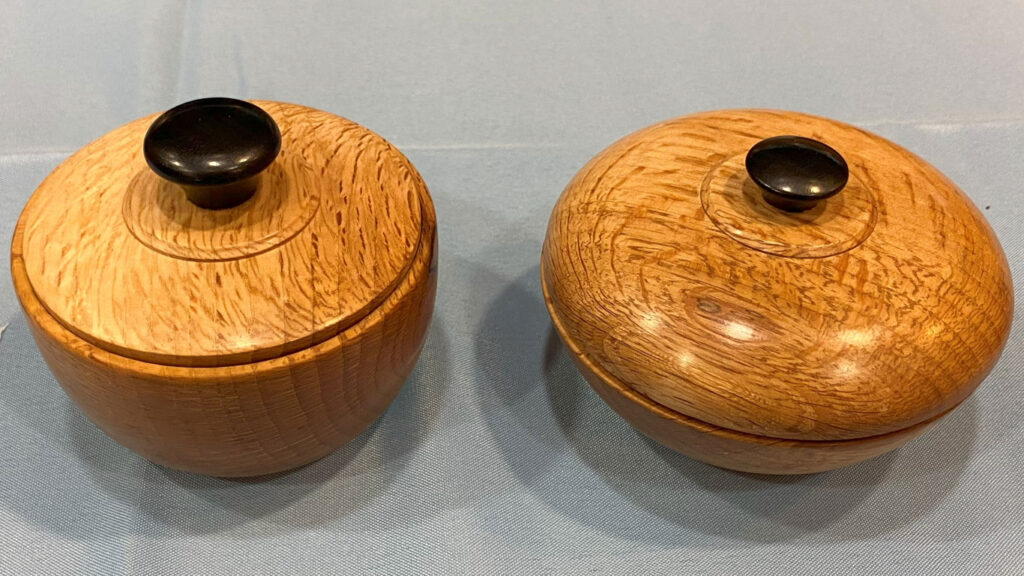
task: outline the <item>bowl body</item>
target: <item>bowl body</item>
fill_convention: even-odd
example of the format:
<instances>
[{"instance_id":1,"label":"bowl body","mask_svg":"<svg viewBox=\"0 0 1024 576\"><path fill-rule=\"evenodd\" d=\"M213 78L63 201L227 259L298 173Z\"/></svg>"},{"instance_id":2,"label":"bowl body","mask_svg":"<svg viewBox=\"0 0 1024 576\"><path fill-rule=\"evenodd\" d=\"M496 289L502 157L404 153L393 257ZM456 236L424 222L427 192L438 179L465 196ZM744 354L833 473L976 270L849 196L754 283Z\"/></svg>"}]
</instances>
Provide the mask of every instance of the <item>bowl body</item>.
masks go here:
<instances>
[{"instance_id":1,"label":"bowl body","mask_svg":"<svg viewBox=\"0 0 1024 576\"><path fill-rule=\"evenodd\" d=\"M421 228L419 246L409 266L393 290L371 311L341 332L311 346L271 358L222 366L188 366L153 363L117 354L77 336L49 313L32 289L22 251L26 222L19 220L12 243L11 268L14 286L37 346L56 379L79 409L107 435L145 458L171 468L220 477L252 477L289 470L322 458L360 433L385 410L411 372L421 350L433 310L437 278L436 221L432 202L424 186L419 197Z\"/></svg>"},{"instance_id":2,"label":"bowl body","mask_svg":"<svg viewBox=\"0 0 1024 576\"><path fill-rule=\"evenodd\" d=\"M557 331L583 375L602 398L637 429L669 448L714 465L747 472L779 474L811 473L849 465L899 447L963 402L992 370L1007 339L1013 310L1013 289L1006 258L991 228L967 196L933 167L898 145L848 124L794 112L767 110L720 110L665 120L622 138L591 159L568 184L552 210L539 265L545 301ZM787 147L769 161L784 181L824 189L820 166L793 154L794 142L810 141L835 154L846 185L798 209L772 202L744 160L758 147L784 138Z\"/></svg>"}]
</instances>

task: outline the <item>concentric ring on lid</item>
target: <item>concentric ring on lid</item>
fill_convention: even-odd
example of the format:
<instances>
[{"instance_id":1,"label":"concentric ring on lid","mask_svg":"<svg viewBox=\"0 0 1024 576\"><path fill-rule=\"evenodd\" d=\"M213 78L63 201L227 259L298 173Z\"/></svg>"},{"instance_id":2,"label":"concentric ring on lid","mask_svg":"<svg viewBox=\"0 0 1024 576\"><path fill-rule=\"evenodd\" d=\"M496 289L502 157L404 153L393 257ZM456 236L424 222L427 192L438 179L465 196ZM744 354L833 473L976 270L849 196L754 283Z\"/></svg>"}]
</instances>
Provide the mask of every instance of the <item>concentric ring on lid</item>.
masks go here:
<instances>
[{"instance_id":1,"label":"concentric ring on lid","mask_svg":"<svg viewBox=\"0 0 1024 576\"><path fill-rule=\"evenodd\" d=\"M406 274L420 243L422 180L405 158L380 136L344 118L302 106L271 102L254 102L274 118L282 136L282 153L262 176L254 198L230 209L208 211L189 204L180 188L160 183L142 158L142 140L155 115L129 123L92 142L60 165L39 187L22 215L26 230L22 247L28 278L41 303L64 326L94 344L126 356L155 363L191 366L233 365L279 356L317 343L337 334L376 308ZM141 201L156 201L156 205L140 206Z\"/></svg>"},{"instance_id":2,"label":"concentric ring on lid","mask_svg":"<svg viewBox=\"0 0 1024 576\"><path fill-rule=\"evenodd\" d=\"M993 366L1007 338L1012 311L1012 285L1003 251L983 217L958 188L923 160L881 137L839 122L798 113L762 110L724 110L681 117L645 128L616 142L593 158L570 182L552 211L540 265L550 309L576 350L623 385L669 409L716 426L766 437L806 440L837 440L875 436L911 426L947 411L968 396ZM789 213L766 204L760 194L744 194L743 155L759 141L778 134L808 137L833 147L848 162L852 187L805 212ZM700 199L709 178L733 192L716 198L709 208Z\"/></svg>"}]
</instances>

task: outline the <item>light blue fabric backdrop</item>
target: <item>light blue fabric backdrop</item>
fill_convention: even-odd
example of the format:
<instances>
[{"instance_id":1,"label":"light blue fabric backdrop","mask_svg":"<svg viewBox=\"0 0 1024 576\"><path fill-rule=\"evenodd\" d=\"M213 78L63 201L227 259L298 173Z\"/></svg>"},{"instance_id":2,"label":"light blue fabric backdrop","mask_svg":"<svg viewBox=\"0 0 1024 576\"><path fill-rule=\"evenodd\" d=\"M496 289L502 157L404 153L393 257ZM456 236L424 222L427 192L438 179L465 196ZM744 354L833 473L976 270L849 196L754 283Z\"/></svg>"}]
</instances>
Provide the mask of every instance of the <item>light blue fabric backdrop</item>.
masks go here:
<instances>
[{"instance_id":1,"label":"light blue fabric backdrop","mask_svg":"<svg viewBox=\"0 0 1024 576\"><path fill-rule=\"evenodd\" d=\"M276 99L315 106L357 120L392 141L417 165L432 192L439 216L441 260L436 316L417 370L388 412L356 441L319 463L263 483L231 482L173 472L145 462L96 431L60 391L32 343L7 278L0 285L0 469L0 574L198 574L305 573L456 574L724 573L748 574L1024 574L1024 420L1021 400L1024 348L1019 321L1000 363L972 398L927 434L897 452L849 469L807 477L764 478L729 473L677 456L637 435L594 395L551 339L538 281L538 258L548 213L564 185L584 162L613 140L657 120L714 107L776 107L826 115L874 130L925 157L959 184L985 213L1002 241L1018 281L1024 264L1024 161L1024 4L943 2L697 2L280 2L0 2L0 237L6 241L31 190L69 153L123 122L192 98L211 95Z\"/></svg>"}]
</instances>

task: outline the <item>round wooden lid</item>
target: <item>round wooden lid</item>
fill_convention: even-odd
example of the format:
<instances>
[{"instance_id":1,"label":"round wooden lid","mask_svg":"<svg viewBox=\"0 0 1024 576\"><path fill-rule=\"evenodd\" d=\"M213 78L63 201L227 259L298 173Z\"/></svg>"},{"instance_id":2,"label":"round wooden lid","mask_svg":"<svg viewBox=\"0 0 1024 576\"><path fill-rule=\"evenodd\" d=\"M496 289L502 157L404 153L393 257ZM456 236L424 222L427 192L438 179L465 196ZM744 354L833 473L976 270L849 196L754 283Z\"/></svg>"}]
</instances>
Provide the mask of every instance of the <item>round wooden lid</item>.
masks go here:
<instances>
[{"instance_id":1,"label":"round wooden lid","mask_svg":"<svg viewBox=\"0 0 1024 576\"><path fill-rule=\"evenodd\" d=\"M777 438L831 440L867 437L905 428L942 413L968 396L994 365L1007 337L1012 313L1012 285L1005 257L985 219L957 187L926 162L889 141L846 124L796 113L760 110L734 110L703 113L662 122L625 137L596 156L572 180L553 209L540 267L549 309L585 360L597 364L625 386L672 410L728 429ZM839 193L793 212L777 207L748 169L767 186L775 180L783 197L803 185L811 197L847 177ZM787 148L760 156L772 142L747 155L762 139L785 135L802 145L808 137L819 150ZM800 154L836 152L841 158Z\"/></svg>"},{"instance_id":2,"label":"round wooden lid","mask_svg":"<svg viewBox=\"0 0 1024 576\"><path fill-rule=\"evenodd\" d=\"M225 162L269 164L256 178L255 193L240 205L219 209L202 208L190 201L182 187L158 176L143 157L143 141L157 114L131 122L89 144L58 166L38 188L22 214L25 232L21 248L28 278L39 300L54 317L80 337L116 353L154 363L191 366L231 365L271 358L305 348L340 333L377 306L403 278L419 246L421 220L420 195L427 193L423 181L406 158L381 137L350 121L328 113L292 104L261 101L253 102L273 119L280 132L280 151L238 146L221 156L203 157L205 168ZM184 169L189 160L162 150L166 170ZM247 138L265 137L242 126Z\"/></svg>"}]
</instances>

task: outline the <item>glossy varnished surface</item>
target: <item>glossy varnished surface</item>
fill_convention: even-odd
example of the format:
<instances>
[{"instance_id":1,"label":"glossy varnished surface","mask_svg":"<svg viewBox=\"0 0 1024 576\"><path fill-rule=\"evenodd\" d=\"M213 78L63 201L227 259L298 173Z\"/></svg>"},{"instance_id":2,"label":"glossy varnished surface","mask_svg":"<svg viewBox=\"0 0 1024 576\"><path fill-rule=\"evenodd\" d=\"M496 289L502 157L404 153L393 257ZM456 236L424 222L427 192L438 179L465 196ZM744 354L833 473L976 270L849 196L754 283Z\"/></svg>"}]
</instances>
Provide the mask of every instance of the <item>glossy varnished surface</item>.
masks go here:
<instances>
[{"instance_id":1,"label":"glossy varnished surface","mask_svg":"<svg viewBox=\"0 0 1024 576\"><path fill-rule=\"evenodd\" d=\"M805 474L826 471L856 463L879 455L899 447L920 434L944 414L908 428L873 437L831 441L795 440L752 435L716 426L687 416L654 402L620 382L579 352L557 317L553 315L554 327L564 342L576 366L590 385L607 404L636 429L652 439L680 453L722 468L757 474Z\"/></svg>"},{"instance_id":2,"label":"glossy varnished surface","mask_svg":"<svg viewBox=\"0 0 1024 576\"><path fill-rule=\"evenodd\" d=\"M326 113L291 105L260 102L281 124L287 146L261 177L261 188L251 200L234 210L200 210L144 166L131 142L140 138L149 119L134 122L97 141L61 165L34 196L18 224L12 241L11 268L15 289L40 352L61 386L87 417L112 438L150 460L174 468L216 476L257 476L294 468L324 456L359 433L385 410L409 375L421 349L432 313L437 279L436 224L432 201L419 174L397 150L364 128ZM52 222L57 185L70 179L100 187L69 200L69 214L83 216L74 226L83 233L78 245ZM35 289L37 282L54 290L45 294L79 323L68 323L50 312ZM96 334L132 339L132 357L97 339ZM89 201L112 221L85 222ZM107 174L86 164L92 160L116 168ZM102 151L131 159L124 168ZM55 235L52 245L42 240L48 225ZM76 332L91 329L89 340ZM206 361L229 365L200 366Z\"/></svg>"},{"instance_id":3,"label":"glossy varnished surface","mask_svg":"<svg viewBox=\"0 0 1024 576\"><path fill-rule=\"evenodd\" d=\"M569 184L551 214L541 265L550 310L582 361L599 368L615 383L664 408L714 427L771 439L830 441L884 436L936 418L961 402L992 368L1007 337L1012 309L1011 284L1005 258L987 223L961 191L928 164L888 141L845 124L795 113L739 110L705 113L660 123L620 140L593 159ZM836 149L849 163L853 205L841 204L849 189L804 213L792 214L772 209L756 194L743 194L742 156L760 139L781 134L812 137ZM700 201L710 174L713 187L704 194L720 198L740 234L726 234ZM736 174L714 174L733 165Z\"/></svg>"},{"instance_id":4,"label":"glossy varnished surface","mask_svg":"<svg viewBox=\"0 0 1024 576\"><path fill-rule=\"evenodd\" d=\"M12 259L12 273L16 289L38 348L60 385L93 423L115 440L153 462L181 470L222 477L258 476L291 469L324 457L361 432L385 410L408 377L418 357L432 313L436 288L436 245L432 207L426 199L424 239L431 243L418 253L406 277L379 307L344 332L312 347L279 358L238 366L191 368L152 364L116 355L79 338L53 319L31 294L21 259Z\"/></svg>"},{"instance_id":5,"label":"glossy varnished surface","mask_svg":"<svg viewBox=\"0 0 1024 576\"><path fill-rule=\"evenodd\" d=\"M255 176L273 162L281 147L280 132L272 117L256 105L236 99L215 97L195 100L178 105L159 116L149 127L145 136L143 150L148 165L160 176L181 185L212 186L227 184Z\"/></svg>"},{"instance_id":6,"label":"glossy varnished surface","mask_svg":"<svg viewBox=\"0 0 1024 576\"><path fill-rule=\"evenodd\" d=\"M700 201L706 215L719 231L736 241L757 251L780 256L803 258L818 258L838 255L858 245L872 233L878 220L878 207L874 194L868 184L855 177L849 181L840 195L805 211L783 212L767 202L761 189L747 174L744 164L744 154L736 154L722 161L709 170L700 187Z\"/></svg>"},{"instance_id":7,"label":"glossy varnished surface","mask_svg":"<svg viewBox=\"0 0 1024 576\"><path fill-rule=\"evenodd\" d=\"M205 210L190 203L181 188L158 177L146 164L142 151L143 137L156 115L136 120L105 135L64 161L38 188L22 214L23 242L13 248L24 255L27 277L41 304L71 332L101 347L139 360L184 366L236 364L275 357L311 346L342 331L381 303L405 275L421 243L423 183L405 158L384 140L363 127L332 114L290 104L257 102L279 125L283 144L276 161L261 174L256 194L243 204L223 210Z\"/></svg>"},{"instance_id":8,"label":"glossy varnished surface","mask_svg":"<svg viewBox=\"0 0 1024 576\"><path fill-rule=\"evenodd\" d=\"M766 138L750 148L745 158L746 174L762 189L764 200L773 207L790 212L801 212L815 207L818 203L839 193L847 183L849 175L848 167L843 158L832 148L815 140L799 136L782 135Z\"/></svg>"}]
</instances>

